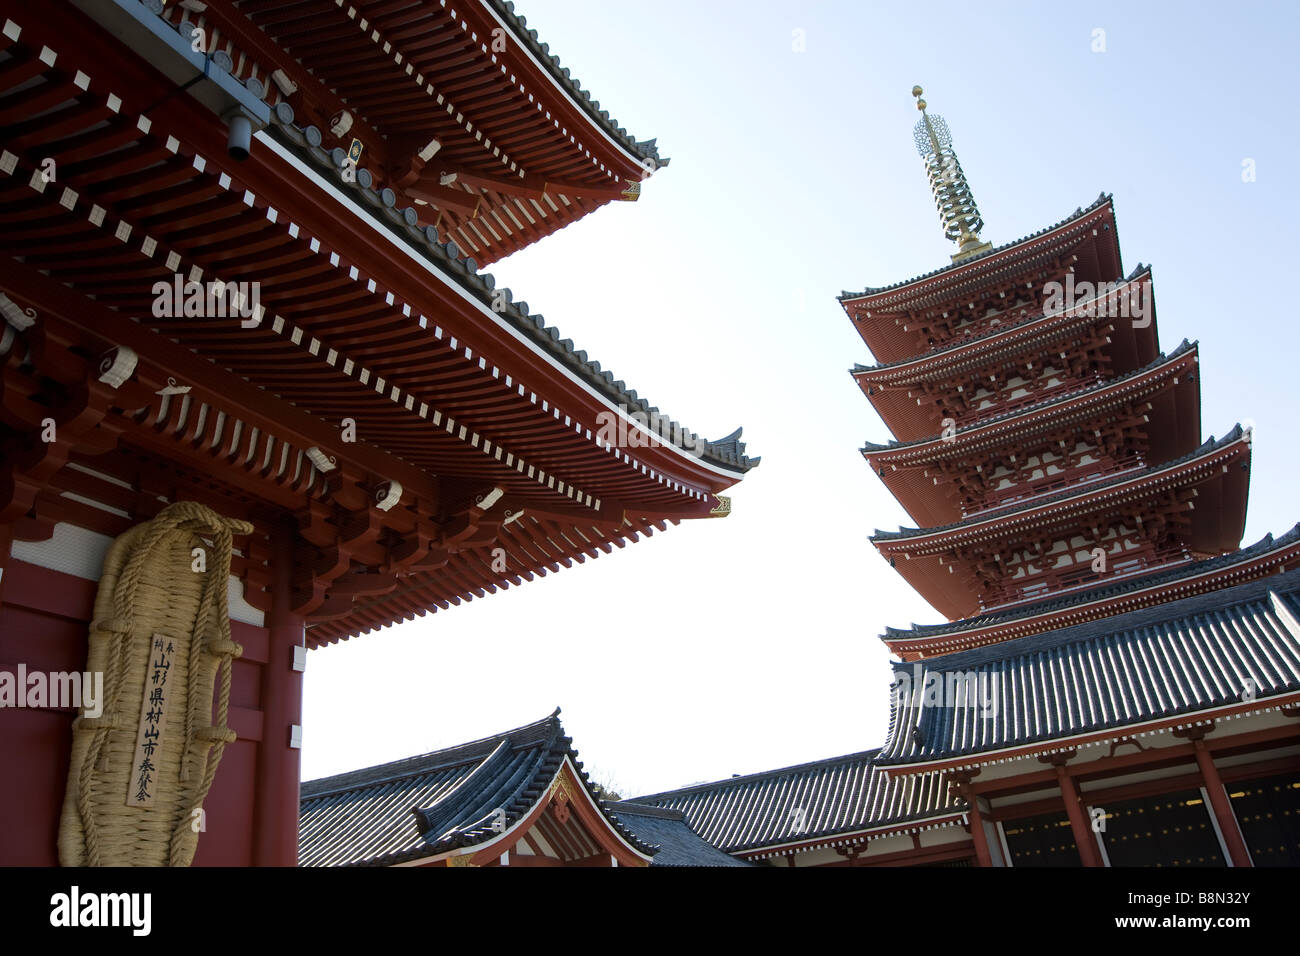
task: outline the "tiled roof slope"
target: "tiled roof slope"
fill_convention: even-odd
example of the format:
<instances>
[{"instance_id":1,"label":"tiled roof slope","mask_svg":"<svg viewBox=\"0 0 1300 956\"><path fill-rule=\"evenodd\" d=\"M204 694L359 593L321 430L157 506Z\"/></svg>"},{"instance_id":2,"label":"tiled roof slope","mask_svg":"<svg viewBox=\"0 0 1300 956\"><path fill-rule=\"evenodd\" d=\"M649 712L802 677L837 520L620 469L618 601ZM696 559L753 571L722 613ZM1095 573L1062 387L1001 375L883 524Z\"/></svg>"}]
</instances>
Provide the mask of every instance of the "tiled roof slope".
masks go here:
<instances>
[{"instance_id":1,"label":"tiled roof slope","mask_svg":"<svg viewBox=\"0 0 1300 956\"><path fill-rule=\"evenodd\" d=\"M725 853L705 841L690 827L681 811L625 802L614 805L616 816L641 839L659 847L651 865L657 867L746 867L754 864Z\"/></svg>"},{"instance_id":2,"label":"tiled roof slope","mask_svg":"<svg viewBox=\"0 0 1300 956\"><path fill-rule=\"evenodd\" d=\"M412 758L307 782L302 785L299 836L299 859L302 866L394 865L485 842L525 817L550 786L566 757L571 758L588 790L614 830L644 854L655 851L615 818L592 788L569 738L563 733L558 709L548 718L504 733Z\"/></svg>"},{"instance_id":3,"label":"tiled roof slope","mask_svg":"<svg viewBox=\"0 0 1300 956\"><path fill-rule=\"evenodd\" d=\"M1068 628L938 657L913 665L896 662L889 738L876 763L884 766L930 762L1109 729L1300 691L1300 569L1231 588ZM928 706L923 688L952 674L973 677L977 700L969 706Z\"/></svg>"},{"instance_id":4,"label":"tiled roof slope","mask_svg":"<svg viewBox=\"0 0 1300 956\"><path fill-rule=\"evenodd\" d=\"M731 853L795 842L806 842L832 836L965 811L965 804L951 796L943 775L918 775L888 779L872 765L878 749L636 798L630 802L680 810L691 828L710 844Z\"/></svg>"}]
</instances>

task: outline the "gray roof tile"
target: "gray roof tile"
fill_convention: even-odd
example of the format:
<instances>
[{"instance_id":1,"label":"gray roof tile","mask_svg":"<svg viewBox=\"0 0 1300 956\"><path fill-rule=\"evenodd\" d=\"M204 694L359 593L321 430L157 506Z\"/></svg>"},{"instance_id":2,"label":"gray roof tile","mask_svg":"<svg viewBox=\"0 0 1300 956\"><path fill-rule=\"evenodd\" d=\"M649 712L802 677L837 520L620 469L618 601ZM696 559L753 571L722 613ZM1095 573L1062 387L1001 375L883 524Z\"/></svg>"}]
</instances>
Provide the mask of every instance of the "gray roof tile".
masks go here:
<instances>
[{"instance_id":1,"label":"gray roof tile","mask_svg":"<svg viewBox=\"0 0 1300 956\"><path fill-rule=\"evenodd\" d=\"M636 798L631 802L679 810L695 832L712 845L731 853L827 837L963 812L966 804L951 795L943 774L919 775L889 779L873 765L877 749Z\"/></svg>"},{"instance_id":2,"label":"gray roof tile","mask_svg":"<svg viewBox=\"0 0 1300 956\"><path fill-rule=\"evenodd\" d=\"M1299 569L1250 583L1096 621L910 664L895 662L889 737L876 762L882 766L930 762L1126 726L1300 691L1300 573ZM924 691L946 685L950 675L958 675L974 692L974 701L945 706Z\"/></svg>"},{"instance_id":3,"label":"gray roof tile","mask_svg":"<svg viewBox=\"0 0 1300 956\"><path fill-rule=\"evenodd\" d=\"M730 855L718 849L701 838L686 821L682 811L636 804L627 801L611 805L615 815L642 840L659 846L651 865L656 867L667 866L721 867L752 866L749 862Z\"/></svg>"},{"instance_id":4,"label":"gray roof tile","mask_svg":"<svg viewBox=\"0 0 1300 956\"><path fill-rule=\"evenodd\" d=\"M566 757L571 759L586 788L614 830L644 854L655 851L613 816L588 780L569 737L564 735L557 710L548 718L501 734L423 755L303 783L300 803L299 860L303 866L394 865L485 842L524 818L546 792Z\"/></svg>"}]
</instances>

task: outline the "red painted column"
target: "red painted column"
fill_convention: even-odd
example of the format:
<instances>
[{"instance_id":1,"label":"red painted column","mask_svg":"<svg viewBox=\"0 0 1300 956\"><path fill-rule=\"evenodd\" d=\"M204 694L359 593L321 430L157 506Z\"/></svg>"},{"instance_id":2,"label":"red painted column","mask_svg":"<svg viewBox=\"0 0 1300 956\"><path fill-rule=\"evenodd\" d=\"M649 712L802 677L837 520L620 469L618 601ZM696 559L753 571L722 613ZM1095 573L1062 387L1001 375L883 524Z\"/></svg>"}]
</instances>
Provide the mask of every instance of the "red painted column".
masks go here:
<instances>
[{"instance_id":1,"label":"red painted column","mask_svg":"<svg viewBox=\"0 0 1300 956\"><path fill-rule=\"evenodd\" d=\"M1195 739L1193 743L1196 758L1211 805L1234 867L1254 867L1225 789L1204 739Z\"/></svg>"},{"instance_id":2,"label":"red painted column","mask_svg":"<svg viewBox=\"0 0 1300 956\"><path fill-rule=\"evenodd\" d=\"M302 672L294 669L294 648L304 644L304 618L291 612L291 581L295 532L292 524L282 523L271 531L271 610L267 619L269 634L268 659L262 674L260 703L263 717L262 741L258 749L252 863L259 866L297 866L300 769L300 749L291 745L291 727L301 724L302 700Z\"/></svg>"},{"instance_id":3,"label":"red painted column","mask_svg":"<svg viewBox=\"0 0 1300 956\"><path fill-rule=\"evenodd\" d=\"M1094 832L1084 814L1077 789L1066 769L1064 760L1054 760L1053 762L1066 811L1083 866L1088 867L1099 867L1103 865Z\"/></svg>"},{"instance_id":4,"label":"red painted column","mask_svg":"<svg viewBox=\"0 0 1300 956\"><path fill-rule=\"evenodd\" d=\"M959 793L969 806L968 815L969 824L976 855L977 865L983 867L991 867L992 863L982 816L978 802L978 798L969 782L958 782L956 785Z\"/></svg>"}]
</instances>

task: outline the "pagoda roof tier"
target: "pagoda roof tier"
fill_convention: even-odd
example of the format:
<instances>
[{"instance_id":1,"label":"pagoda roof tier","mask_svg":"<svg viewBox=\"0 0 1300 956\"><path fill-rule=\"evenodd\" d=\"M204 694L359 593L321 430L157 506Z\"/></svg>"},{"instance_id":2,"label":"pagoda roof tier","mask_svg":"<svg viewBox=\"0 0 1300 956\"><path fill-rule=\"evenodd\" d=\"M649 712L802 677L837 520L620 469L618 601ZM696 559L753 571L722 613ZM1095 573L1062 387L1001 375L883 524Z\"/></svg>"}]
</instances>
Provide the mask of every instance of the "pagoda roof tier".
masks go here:
<instances>
[{"instance_id":1,"label":"pagoda roof tier","mask_svg":"<svg viewBox=\"0 0 1300 956\"><path fill-rule=\"evenodd\" d=\"M1300 702L1300 570L1113 617L913 664L896 663L889 735L876 762L894 776L923 771L958 771L1047 750L1071 749L1158 730L1273 710ZM945 688L942 706L924 689L930 687Z\"/></svg>"},{"instance_id":2,"label":"pagoda roof tier","mask_svg":"<svg viewBox=\"0 0 1300 956\"><path fill-rule=\"evenodd\" d=\"M1184 341L1170 356L1162 355L1144 369L989 418L945 436L935 435L919 441L864 445L862 453L894 496L920 525L931 527L957 521L976 513L954 482L941 476L932 478L925 470L933 465L980 464L999 452L1027 453L1036 443L1065 431L1085 436L1092 431L1088 426L1115 421L1114 415L1139 403L1146 409L1141 415L1142 442L1125 447L1138 467L1143 463L1156 465L1193 451L1199 445L1200 419L1197 346ZM1027 491L1017 500L1030 501L1030 494L1054 492L1066 477L1063 472L1052 488ZM1075 481L1089 480L1089 476L1073 476ZM1103 466L1103 462L1093 462L1094 470Z\"/></svg>"},{"instance_id":3,"label":"pagoda roof tier","mask_svg":"<svg viewBox=\"0 0 1300 956\"><path fill-rule=\"evenodd\" d=\"M838 298L875 358L884 364L911 357L919 351L916 331L894 321L895 317L964 301L992 286L1023 283L1026 277L1053 278L1039 273L1073 267L1078 277L1090 281L1110 281L1123 274L1111 196L1103 193L1093 204L1057 224L1023 238L915 278L889 286L842 293Z\"/></svg>"},{"instance_id":4,"label":"pagoda roof tier","mask_svg":"<svg viewBox=\"0 0 1300 956\"><path fill-rule=\"evenodd\" d=\"M354 138L364 147L360 163L377 185L420 200L420 217L483 263L492 262L554 232L612 200L636 198L641 180L668 161L660 158L654 140L638 141L620 127L549 49L509 1L471 0L453 6L429 0L211 0L199 11L152 2L161 19L188 39L193 29L203 30L208 52L271 108L287 103L322 135L325 147L347 150ZM119 12L97 12L106 26L119 23Z\"/></svg>"},{"instance_id":5,"label":"pagoda roof tier","mask_svg":"<svg viewBox=\"0 0 1300 956\"><path fill-rule=\"evenodd\" d=\"M1098 344L1111 374L1122 374L1148 365L1158 354L1158 336L1149 267L1140 267L1102 300L1097 297L1076 303L1072 309L1057 313L1027 316L1017 322L982 329L978 335L887 364L871 366L856 364L849 372L893 434L903 440L915 440L939 431L942 416L935 404L918 401L913 390L931 388L950 389L987 376L990 370L1018 365L1026 359ZM1129 294L1136 286L1150 305L1149 323L1136 324L1130 319L1118 317L1114 308L1098 308L1099 301L1111 301Z\"/></svg>"},{"instance_id":6,"label":"pagoda roof tier","mask_svg":"<svg viewBox=\"0 0 1300 956\"><path fill-rule=\"evenodd\" d=\"M0 288L16 309L37 319L20 333L47 377L83 389L88 356L115 355L134 394L144 381L161 381L131 405L116 398L104 412L135 452L165 447L215 478L294 511L309 506L309 489L329 486L353 517L311 513L311 533L322 539L335 524L374 523L330 561L371 553L379 537L420 535L416 550L448 542L461 576L428 567L357 618L317 617L307 640L316 644L420 614L595 553L684 517L725 514L728 502L717 495L753 466L738 432L711 443L670 421L487 276L386 191L376 192L362 169L352 182L310 128L299 127L287 102L276 105L242 163L226 155L226 132L205 101L173 95L173 82L69 7L68 17L22 16L9 21L0 45L21 68L0 78L13 113L0 159L0 213L5 261ZM180 283L254 289L249 319L158 307ZM529 538L529 565L489 572L487 525ZM158 62L176 56L202 75L205 59L140 4L121 7L155 26ZM251 109L258 105L214 60L207 85ZM14 388L27 398L45 387L14 371ZM57 161L57 180L42 177L45 160ZM143 423L122 416L148 407ZM542 523L531 531L524 510Z\"/></svg>"},{"instance_id":7,"label":"pagoda roof tier","mask_svg":"<svg viewBox=\"0 0 1300 956\"><path fill-rule=\"evenodd\" d=\"M613 853L626 865L647 862L657 848L643 841L614 814L592 784L560 722L558 709L546 719L500 734L423 755L302 783L298 857L302 866L387 866L468 856L476 865L540 834L561 861L571 863ZM557 800L572 805L575 812L554 812Z\"/></svg>"},{"instance_id":8,"label":"pagoda roof tier","mask_svg":"<svg viewBox=\"0 0 1300 956\"><path fill-rule=\"evenodd\" d=\"M1237 426L1221 440L1210 439L1190 454L1158 466L1149 466L995 509L942 527L902 529L896 532L877 531L871 539L876 548L933 607L953 620L981 612L982 594L973 577L975 568L957 555L969 548L1000 548L1021 539L1037 539L1072 530L1082 522L1091 527L1106 527L1122 509L1145 505L1171 495L1190 499L1180 506L1189 524L1180 544L1195 555L1208 556L1237 548L1245 522L1251 435Z\"/></svg>"},{"instance_id":9,"label":"pagoda roof tier","mask_svg":"<svg viewBox=\"0 0 1300 956\"><path fill-rule=\"evenodd\" d=\"M963 818L967 805L951 792L946 780L940 775L896 781L875 769L873 762L880 750L872 750L754 774L744 775L636 798L628 802L680 810L691 827L709 843L729 853L755 860L829 845L849 846L892 832L916 832ZM624 804L613 804L616 811Z\"/></svg>"},{"instance_id":10,"label":"pagoda roof tier","mask_svg":"<svg viewBox=\"0 0 1300 956\"><path fill-rule=\"evenodd\" d=\"M1070 626L1221 589L1300 567L1300 523L1275 539L1271 533L1250 546L1221 555L1142 575L1108 582L1103 585L957 621L932 625L912 625L910 629L888 628L880 637L892 653L907 661L932 658Z\"/></svg>"}]
</instances>

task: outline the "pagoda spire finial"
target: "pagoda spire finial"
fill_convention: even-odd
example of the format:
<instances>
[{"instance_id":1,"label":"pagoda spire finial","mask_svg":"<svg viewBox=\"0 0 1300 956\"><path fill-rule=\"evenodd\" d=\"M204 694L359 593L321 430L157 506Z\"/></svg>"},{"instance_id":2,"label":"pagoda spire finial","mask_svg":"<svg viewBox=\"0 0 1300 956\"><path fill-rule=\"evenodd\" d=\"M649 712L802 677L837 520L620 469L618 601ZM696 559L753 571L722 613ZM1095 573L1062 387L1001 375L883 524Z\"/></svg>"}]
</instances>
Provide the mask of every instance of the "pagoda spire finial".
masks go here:
<instances>
[{"instance_id":1,"label":"pagoda spire finial","mask_svg":"<svg viewBox=\"0 0 1300 956\"><path fill-rule=\"evenodd\" d=\"M984 225L969 185L957 159L948 125L941 116L928 114L926 101L921 98L923 91L920 86L914 86L912 91L922 115L913 132L915 144L925 163L928 177L947 237L958 244L958 250L952 257L953 262L991 250L991 243L980 241L979 234Z\"/></svg>"}]
</instances>

